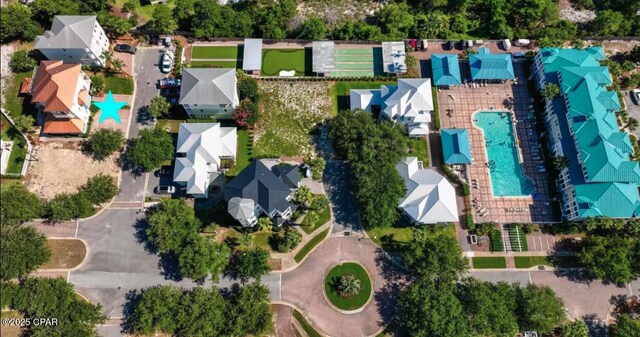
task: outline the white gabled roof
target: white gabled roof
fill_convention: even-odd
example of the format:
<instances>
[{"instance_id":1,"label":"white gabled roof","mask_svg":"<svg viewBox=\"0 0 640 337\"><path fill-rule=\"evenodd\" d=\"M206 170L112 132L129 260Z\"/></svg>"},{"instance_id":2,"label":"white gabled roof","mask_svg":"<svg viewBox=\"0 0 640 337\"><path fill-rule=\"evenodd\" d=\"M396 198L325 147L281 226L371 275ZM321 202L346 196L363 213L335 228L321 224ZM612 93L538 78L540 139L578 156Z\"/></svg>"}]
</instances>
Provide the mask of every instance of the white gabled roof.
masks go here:
<instances>
[{"instance_id":1,"label":"white gabled roof","mask_svg":"<svg viewBox=\"0 0 640 337\"><path fill-rule=\"evenodd\" d=\"M407 190L406 195L399 205L406 213L416 221L423 224L431 224L447 222L458 222L458 213L455 190L449 181L443 176L432 169L420 169L418 166L418 161L416 157L408 157L395 166L405 182Z\"/></svg>"},{"instance_id":2,"label":"white gabled roof","mask_svg":"<svg viewBox=\"0 0 640 337\"><path fill-rule=\"evenodd\" d=\"M350 109L354 110L358 109L370 112L372 105L381 105L381 91L378 89L350 89Z\"/></svg>"},{"instance_id":3,"label":"white gabled roof","mask_svg":"<svg viewBox=\"0 0 640 337\"><path fill-rule=\"evenodd\" d=\"M45 34L36 37L35 49L52 49L57 48L80 49L91 48L91 43L93 39L93 30L97 19L96 16L73 16L55 15L50 31L45 31Z\"/></svg>"},{"instance_id":4,"label":"white gabled roof","mask_svg":"<svg viewBox=\"0 0 640 337\"><path fill-rule=\"evenodd\" d=\"M187 182L187 194L206 194L209 182L209 173L218 171L220 167L221 157L229 157L236 158L237 146L236 127L220 127L220 123L180 123L176 153L185 155L176 159L174 173L174 182Z\"/></svg>"},{"instance_id":5,"label":"white gabled roof","mask_svg":"<svg viewBox=\"0 0 640 337\"><path fill-rule=\"evenodd\" d=\"M430 122L430 112L434 110L430 79L398 79L398 86L382 86L382 93L383 101L382 112L390 119L405 117L428 116Z\"/></svg>"}]
</instances>

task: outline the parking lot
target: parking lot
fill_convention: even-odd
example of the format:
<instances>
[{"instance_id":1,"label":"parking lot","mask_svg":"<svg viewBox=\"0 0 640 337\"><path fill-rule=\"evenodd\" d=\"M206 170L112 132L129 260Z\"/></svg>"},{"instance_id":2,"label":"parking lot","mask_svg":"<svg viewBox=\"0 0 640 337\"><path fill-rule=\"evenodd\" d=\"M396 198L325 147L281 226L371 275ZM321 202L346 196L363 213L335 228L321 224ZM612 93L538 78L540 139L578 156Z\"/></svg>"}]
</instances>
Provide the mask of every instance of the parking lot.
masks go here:
<instances>
[{"instance_id":1,"label":"parking lot","mask_svg":"<svg viewBox=\"0 0 640 337\"><path fill-rule=\"evenodd\" d=\"M624 101L629 117L635 118L635 119L640 121L640 102L636 99L634 100L631 96L630 90L622 91ZM632 132L635 136L640 138L640 128L638 128Z\"/></svg>"}]
</instances>

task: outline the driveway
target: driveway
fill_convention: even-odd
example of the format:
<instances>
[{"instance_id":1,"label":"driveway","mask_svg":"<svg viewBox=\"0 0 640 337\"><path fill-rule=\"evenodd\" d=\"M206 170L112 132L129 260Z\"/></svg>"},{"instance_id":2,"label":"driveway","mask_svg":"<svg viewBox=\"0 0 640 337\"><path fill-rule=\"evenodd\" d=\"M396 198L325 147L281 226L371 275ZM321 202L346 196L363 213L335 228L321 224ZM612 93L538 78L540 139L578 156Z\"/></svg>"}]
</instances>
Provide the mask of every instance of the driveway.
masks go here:
<instances>
[{"instance_id":1,"label":"driveway","mask_svg":"<svg viewBox=\"0 0 640 337\"><path fill-rule=\"evenodd\" d=\"M153 127L153 123L146 109L150 103L151 99L159 94L158 80L167 76L160 72L158 65L161 56L162 48L158 47L138 47L135 57L134 67L135 89L135 97L131 112L133 116L128 130L128 138L135 138L139 133L141 129ZM144 201L147 174L137 175L129 171L124 171L121 176L120 194L116 197L116 201L122 202L131 201Z\"/></svg>"},{"instance_id":2,"label":"driveway","mask_svg":"<svg viewBox=\"0 0 640 337\"><path fill-rule=\"evenodd\" d=\"M324 187L331 202L334 219L332 226L331 233L334 234L345 232L356 232L364 234L356 201L352 193L353 189L351 178L352 174L348 164L339 160L328 160L326 164L325 170L323 178Z\"/></svg>"},{"instance_id":3,"label":"driveway","mask_svg":"<svg viewBox=\"0 0 640 337\"><path fill-rule=\"evenodd\" d=\"M395 311L395 300L399 286L403 282L395 267L386 256L374 243L367 239L360 239L353 237L331 237L323 243L306 259L304 263L292 271L282 274L282 301L293 304L303 310L313 325L329 336L338 337L347 337L368 336L377 332L392 318ZM361 312L352 314L344 314L332 308L324 297L323 288L325 275L333 265L342 261L356 261L362 264L370 274L374 292L372 300L367 304Z\"/></svg>"}]
</instances>

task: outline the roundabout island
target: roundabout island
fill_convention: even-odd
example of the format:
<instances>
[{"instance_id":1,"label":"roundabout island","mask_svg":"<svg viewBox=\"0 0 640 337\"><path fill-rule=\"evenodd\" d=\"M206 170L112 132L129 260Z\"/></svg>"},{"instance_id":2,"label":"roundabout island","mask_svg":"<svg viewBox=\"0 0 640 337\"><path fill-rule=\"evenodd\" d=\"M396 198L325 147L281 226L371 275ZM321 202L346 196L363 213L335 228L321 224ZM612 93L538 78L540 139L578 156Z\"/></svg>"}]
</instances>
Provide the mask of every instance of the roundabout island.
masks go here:
<instances>
[{"instance_id":1,"label":"roundabout island","mask_svg":"<svg viewBox=\"0 0 640 337\"><path fill-rule=\"evenodd\" d=\"M358 263L354 262L346 262L332 266L324 279L324 295L328 302L336 309L345 313L354 313L359 312L362 307L366 306L371 298L372 292L372 284L370 276L364 267Z\"/></svg>"}]
</instances>

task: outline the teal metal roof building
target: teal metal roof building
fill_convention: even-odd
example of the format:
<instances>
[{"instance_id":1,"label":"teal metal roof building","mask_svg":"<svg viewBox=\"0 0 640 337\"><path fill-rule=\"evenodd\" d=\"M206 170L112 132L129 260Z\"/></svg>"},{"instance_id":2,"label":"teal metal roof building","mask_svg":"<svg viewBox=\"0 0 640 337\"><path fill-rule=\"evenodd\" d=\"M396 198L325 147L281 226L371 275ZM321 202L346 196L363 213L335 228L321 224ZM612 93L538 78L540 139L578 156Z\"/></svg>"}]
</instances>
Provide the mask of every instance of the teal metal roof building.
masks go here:
<instances>
[{"instance_id":1,"label":"teal metal roof building","mask_svg":"<svg viewBox=\"0 0 640 337\"><path fill-rule=\"evenodd\" d=\"M471 76L473 80L507 80L514 79L515 75L511 55L509 54L491 54L488 48L479 48L478 54L469 54L469 61L471 72Z\"/></svg>"},{"instance_id":2,"label":"teal metal roof building","mask_svg":"<svg viewBox=\"0 0 640 337\"><path fill-rule=\"evenodd\" d=\"M468 134L467 129L441 129L441 137L444 160L445 164L471 164L472 159Z\"/></svg>"},{"instance_id":3,"label":"teal metal roof building","mask_svg":"<svg viewBox=\"0 0 640 337\"><path fill-rule=\"evenodd\" d=\"M433 54L431 57L432 73L434 86L453 86L462 84L460 73L459 62L457 54Z\"/></svg>"},{"instance_id":4,"label":"teal metal roof building","mask_svg":"<svg viewBox=\"0 0 640 337\"><path fill-rule=\"evenodd\" d=\"M561 89L562 94L554 99L547 105L545 120L549 131L550 147L554 156L565 156L569 161L568 167L561 172L557 183L562 194L564 215L570 220L601 216L621 218L632 218L640 215L640 195L637 188L640 183L640 164L629 159L634 150L628 134L620 130L615 113L622 108L616 93L607 89L612 82L611 76L607 68L599 64L605 58L601 47L592 47L584 49L572 49L544 48L537 54L534 69L538 87L551 83L557 84Z\"/></svg>"}]
</instances>

